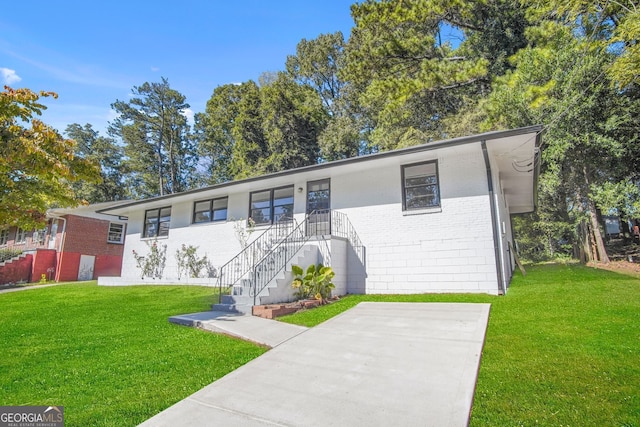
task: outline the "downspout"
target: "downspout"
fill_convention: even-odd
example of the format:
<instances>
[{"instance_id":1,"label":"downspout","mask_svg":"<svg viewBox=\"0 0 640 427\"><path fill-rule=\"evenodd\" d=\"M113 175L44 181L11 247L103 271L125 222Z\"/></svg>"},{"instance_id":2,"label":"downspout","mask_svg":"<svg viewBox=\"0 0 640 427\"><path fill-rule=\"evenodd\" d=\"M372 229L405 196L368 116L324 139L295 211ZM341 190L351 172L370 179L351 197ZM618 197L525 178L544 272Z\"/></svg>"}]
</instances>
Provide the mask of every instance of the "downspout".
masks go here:
<instances>
[{"instance_id":1,"label":"downspout","mask_svg":"<svg viewBox=\"0 0 640 427\"><path fill-rule=\"evenodd\" d=\"M59 244L59 249L58 251L60 256L58 257L56 265L55 281L58 282L60 275L60 267L62 263L63 251L65 241L66 233L66 226L67 222L66 218L52 215L51 218L57 220L63 221L63 225L61 233L61 238Z\"/></svg>"},{"instance_id":2,"label":"downspout","mask_svg":"<svg viewBox=\"0 0 640 427\"><path fill-rule=\"evenodd\" d=\"M492 226L493 234L496 269L499 292L506 294L503 277L503 266L501 262L501 251L498 243L500 238L500 230L498 230L497 219L497 209L494 192L492 175L489 157L486 144L486 140L482 140L481 145L487 173L488 190L489 194Z\"/></svg>"}]
</instances>

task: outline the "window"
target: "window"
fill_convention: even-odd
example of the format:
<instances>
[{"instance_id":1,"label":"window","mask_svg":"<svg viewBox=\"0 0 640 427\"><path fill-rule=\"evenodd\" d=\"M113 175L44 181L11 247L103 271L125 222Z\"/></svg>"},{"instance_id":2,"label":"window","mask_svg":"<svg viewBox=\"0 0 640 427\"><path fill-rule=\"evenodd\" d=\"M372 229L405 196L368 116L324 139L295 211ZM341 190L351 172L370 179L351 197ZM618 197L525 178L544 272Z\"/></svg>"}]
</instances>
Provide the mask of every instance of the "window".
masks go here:
<instances>
[{"instance_id":1,"label":"window","mask_svg":"<svg viewBox=\"0 0 640 427\"><path fill-rule=\"evenodd\" d=\"M416 210L436 207L440 207L440 200L437 169L437 163L434 161L424 163L402 166L403 202L403 210Z\"/></svg>"},{"instance_id":2,"label":"window","mask_svg":"<svg viewBox=\"0 0 640 427\"><path fill-rule=\"evenodd\" d=\"M26 243L26 231L21 228L18 228L16 234L16 236L15 243L18 244Z\"/></svg>"},{"instance_id":3,"label":"window","mask_svg":"<svg viewBox=\"0 0 640 427\"><path fill-rule=\"evenodd\" d=\"M228 198L226 197L222 198L194 202L194 206L193 223L200 223L222 221L226 221L227 217L227 208Z\"/></svg>"},{"instance_id":4,"label":"window","mask_svg":"<svg viewBox=\"0 0 640 427\"><path fill-rule=\"evenodd\" d=\"M120 223L113 223L113 222L109 224L108 239L108 243L115 243L122 244L124 240L124 234L125 228L124 224Z\"/></svg>"},{"instance_id":5,"label":"window","mask_svg":"<svg viewBox=\"0 0 640 427\"><path fill-rule=\"evenodd\" d=\"M7 229L2 229L4 230L0 230L0 246L6 245L8 242L9 230Z\"/></svg>"},{"instance_id":6,"label":"window","mask_svg":"<svg viewBox=\"0 0 640 427\"><path fill-rule=\"evenodd\" d=\"M42 244L45 242L45 238L47 231L47 227L43 229L37 230L33 232L32 237L32 242L35 244Z\"/></svg>"},{"instance_id":7,"label":"window","mask_svg":"<svg viewBox=\"0 0 640 427\"><path fill-rule=\"evenodd\" d=\"M276 221L284 220L293 218L293 210L294 188L293 186L255 192L251 193L250 198L250 209L249 216L254 220L257 225L264 224L270 224Z\"/></svg>"},{"instance_id":8,"label":"window","mask_svg":"<svg viewBox=\"0 0 640 427\"><path fill-rule=\"evenodd\" d=\"M165 207L163 208L147 210L145 213L145 219L143 235L144 238L153 237L159 237L168 236L171 217L171 207Z\"/></svg>"}]
</instances>

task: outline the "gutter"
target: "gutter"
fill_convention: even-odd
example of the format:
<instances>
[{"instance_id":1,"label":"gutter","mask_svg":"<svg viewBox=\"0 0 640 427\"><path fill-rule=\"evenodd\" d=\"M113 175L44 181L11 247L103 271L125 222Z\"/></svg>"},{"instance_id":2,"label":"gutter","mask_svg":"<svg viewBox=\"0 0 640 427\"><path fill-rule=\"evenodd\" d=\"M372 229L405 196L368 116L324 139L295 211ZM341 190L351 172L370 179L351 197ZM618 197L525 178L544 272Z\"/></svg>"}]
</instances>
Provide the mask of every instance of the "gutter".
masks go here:
<instances>
[{"instance_id":1,"label":"gutter","mask_svg":"<svg viewBox=\"0 0 640 427\"><path fill-rule=\"evenodd\" d=\"M95 213L107 214L112 210L144 204L202 192L271 178L281 177L308 171L325 169L347 164L352 164L372 160L434 150L445 147L453 147L461 145L485 141L489 139L496 139L533 133L538 133L537 142L543 128L540 124L511 130L489 132L481 134L425 143L425 144L367 155L354 157L323 163L306 166L235 181L231 181L177 193L140 200L125 202L101 209L96 210Z\"/></svg>"},{"instance_id":2,"label":"gutter","mask_svg":"<svg viewBox=\"0 0 640 427\"><path fill-rule=\"evenodd\" d=\"M54 215L48 216L52 219L59 220L63 221L63 225L61 233L61 240L59 245L59 249L58 251L60 255L57 260L56 264L55 281L58 282L60 275L60 267L62 263L64 245L65 241L67 220L66 218Z\"/></svg>"},{"instance_id":3,"label":"gutter","mask_svg":"<svg viewBox=\"0 0 640 427\"><path fill-rule=\"evenodd\" d=\"M497 220L498 216L493 184L492 174L488 152L486 142L486 140L480 140L487 173L488 187L493 235L494 245L494 251L496 266L497 279L499 291L504 295L506 292L503 276L503 266L501 260L501 252L500 244L501 240L500 233L498 229Z\"/></svg>"}]
</instances>

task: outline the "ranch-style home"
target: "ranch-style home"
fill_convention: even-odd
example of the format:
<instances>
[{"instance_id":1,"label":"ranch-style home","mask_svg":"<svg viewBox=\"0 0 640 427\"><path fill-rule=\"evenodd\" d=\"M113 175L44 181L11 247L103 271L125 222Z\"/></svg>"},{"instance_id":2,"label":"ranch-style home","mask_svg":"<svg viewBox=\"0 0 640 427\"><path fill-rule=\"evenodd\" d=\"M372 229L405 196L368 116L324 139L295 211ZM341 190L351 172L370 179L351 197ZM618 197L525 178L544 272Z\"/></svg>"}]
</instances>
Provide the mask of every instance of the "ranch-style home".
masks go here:
<instances>
[{"instance_id":1,"label":"ranch-style home","mask_svg":"<svg viewBox=\"0 0 640 427\"><path fill-rule=\"evenodd\" d=\"M121 278L100 278L101 285L143 283L205 283L231 290L231 303L253 305L291 300L291 265L330 264L336 273L334 294L359 293L386 293L465 292L505 294L514 270L514 243L511 222L511 215L532 212L535 208L542 127L533 126L441 141L385 152L314 165L139 201L132 201L102 209L101 213L128 218ZM199 278L187 277L176 256L182 245L195 246L199 257L206 255L212 268L203 268ZM143 273L139 257L148 257L154 245L156 254L165 254L160 274Z\"/></svg>"}]
</instances>

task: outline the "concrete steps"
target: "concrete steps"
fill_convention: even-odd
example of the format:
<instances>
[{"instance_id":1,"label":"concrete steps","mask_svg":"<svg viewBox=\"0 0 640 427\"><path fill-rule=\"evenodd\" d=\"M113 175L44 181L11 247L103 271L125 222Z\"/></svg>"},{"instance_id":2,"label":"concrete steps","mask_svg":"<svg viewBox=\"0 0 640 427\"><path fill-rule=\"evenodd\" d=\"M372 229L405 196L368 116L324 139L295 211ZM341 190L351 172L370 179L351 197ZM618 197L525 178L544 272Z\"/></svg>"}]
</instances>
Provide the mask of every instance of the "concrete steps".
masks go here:
<instances>
[{"instance_id":1,"label":"concrete steps","mask_svg":"<svg viewBox=\"0 0 640 427\"><path fill-rule=\"evenodd\" d=\"M255 301L257 305L273 304L293 301L294 297L293 290L290 285L293 278L291 271L291 265L308 265L312 263L317 263L318 253L318 249L316 245L312 244L305 244L291 259L286 265L285 269L277 274L259 293ZM241 313L252 314L252 309L254 305L254 299L252 292L252 280L248 278L242 280L239 284L233 287L232 291L232 295L223 295L221 299L220 303L212 305L212 310L217 311L233 313ZM261 274L273 275L273 271L265 270Z\"/></svg>"}]
</instances>

